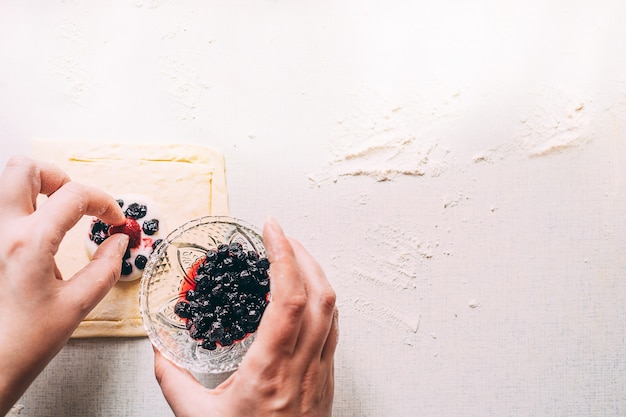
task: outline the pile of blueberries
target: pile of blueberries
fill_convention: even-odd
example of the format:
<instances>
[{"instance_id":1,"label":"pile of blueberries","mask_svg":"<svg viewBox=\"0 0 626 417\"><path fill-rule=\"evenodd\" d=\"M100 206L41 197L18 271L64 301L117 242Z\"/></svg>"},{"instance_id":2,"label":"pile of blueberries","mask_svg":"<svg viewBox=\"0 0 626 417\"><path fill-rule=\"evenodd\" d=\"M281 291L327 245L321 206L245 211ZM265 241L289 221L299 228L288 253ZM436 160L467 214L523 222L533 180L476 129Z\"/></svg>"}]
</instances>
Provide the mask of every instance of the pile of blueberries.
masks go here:
<instances>
[{"instance_id":1,"label":"pile of blueberries","mask_svg":"<svg viewBox=\"0 0 626 417\"><path fill-rule=\"evenodd\" d=\"M270 264L267 258L261 257L254 251L245 251L239 242L227 244L220 244L217 248L207 251L205 258L198 265L193 279L195 287L186 291L182 298L175 304L175 312L185 323L191 337L199 341L202 348L213 351L219 346L229 346L256 331L263 313L269 301L270 278L268 273Z\"/></svg>"}]
</instances>

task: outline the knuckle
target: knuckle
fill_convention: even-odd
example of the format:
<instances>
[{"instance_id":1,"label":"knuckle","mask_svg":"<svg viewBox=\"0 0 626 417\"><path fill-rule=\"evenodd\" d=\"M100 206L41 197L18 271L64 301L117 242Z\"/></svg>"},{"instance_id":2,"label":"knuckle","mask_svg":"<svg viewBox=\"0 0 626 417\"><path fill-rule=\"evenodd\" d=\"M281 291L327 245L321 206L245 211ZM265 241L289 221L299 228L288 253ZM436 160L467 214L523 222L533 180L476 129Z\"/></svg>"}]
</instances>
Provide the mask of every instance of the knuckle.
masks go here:
<instances>
[{"instance_id":1,"label":"knuckle","mask_svg":"<svg viewBox=\"0 0 626 417\"><path fill-rule=\"evenodd\" d=\"M325 313L332 313L336 308L336 294L332 288L328 287L323 291L320 295L319 301L322 309Z\"/></svg>"},{"instance_id":2,"label":"knuckle","mask_svg":"<svg viewBox=\"0 0 626 417\"><path fill-rule=\"evenodd\" d=\"M84 186L76 182L70 181L63 185L62 188L65 192L72 195L79 213L85 213L88 203L88 197Z\"/></svg>"},{"instance_id":3,"label":"knuckle","mask_svg":"<svg viewBox=\"0 0 626 417\"><path fill-rule=\"evenodd\" d=\"M26 222L19 221L18 223L13 225L13 227L7 227L4 229L5 237L0 244L0 251L8 258L13 258L20 259L24 256L29 256L32 249L33 242L37 241L39 235L39 231L33 228L32 225Z\"/></svg>"},{"instance_id":4,"label":"knuckle","mask_svg":"<svg viewBox=\"0 0 626 417\"><path fill-rule=\"evenodd\" d=\"M306 294L296 294L298 295L293 295L287 299L283 303L285 308L288 314L292 316L298 316L303 314L307 304L307 298Z\"/></svg>"},{"instance_id":5,"label":"knuckle","mask_svg":"<svg viewBox=\"0 0 626 417\"><path fill-rule=\"evenodd\" d=\"M76 182L70 181L63 185L66 191L73 193L81 197L84 193L84 187L80 184Z\"/></svg>"},{"instance_id":6,"label":"knuckle","mask_svg":"<svg viewBox=\"0 0 626 417\"><path fill-rule=\"evenodd\" d=\"M22 155L12 155L8 160L6 164L7 167L14 167L23 168L32 171L36 170L37 165L35 160L29 157Z\"/></svg>"}]
</instances>

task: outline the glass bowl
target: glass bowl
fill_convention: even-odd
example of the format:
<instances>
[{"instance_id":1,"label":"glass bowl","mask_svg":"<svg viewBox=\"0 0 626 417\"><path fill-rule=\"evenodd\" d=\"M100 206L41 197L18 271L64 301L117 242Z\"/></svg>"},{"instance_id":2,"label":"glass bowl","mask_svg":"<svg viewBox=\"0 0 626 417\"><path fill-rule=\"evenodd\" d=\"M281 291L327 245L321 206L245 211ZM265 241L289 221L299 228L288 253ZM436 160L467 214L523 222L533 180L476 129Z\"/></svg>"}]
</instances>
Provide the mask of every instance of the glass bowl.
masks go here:
<instances>
[{"instance_id":1,"label":"glass bowl","mask_svg":"<svg viewBox=\"0 0 626 417\"><path fill-rule=\"evenodd\" d=\"M246 251L255 250L261 258L266 256L261 233L257 228L241 220L229 217L206 216L188 222L173 231L159 244L150 257L142 275L140 286L139 301L141 317L148 336L153 344L163 355L176 364L192 372L201 374L229 372L237 369L246 352L254 340L256 332L249 334L244 339L226 347L219 346L214 350L203 349L199 342L190 336L184 322L174 311L175 305L181 298L181 291L187 274L210 249L216 249L219 244L239 242Z\"/></svg>"}]
</instances>

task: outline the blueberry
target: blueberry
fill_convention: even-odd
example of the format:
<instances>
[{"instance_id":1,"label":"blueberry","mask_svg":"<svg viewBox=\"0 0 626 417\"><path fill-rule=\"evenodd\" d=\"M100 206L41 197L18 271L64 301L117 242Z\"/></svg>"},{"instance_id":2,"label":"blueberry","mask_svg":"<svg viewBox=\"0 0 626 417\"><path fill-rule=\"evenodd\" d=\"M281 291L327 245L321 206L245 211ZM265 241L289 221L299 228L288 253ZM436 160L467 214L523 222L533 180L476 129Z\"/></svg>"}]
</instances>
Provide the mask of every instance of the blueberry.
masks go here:
<instances>
[{"instance_id":1,"label":"blueberry","mask_svg":"<svg viewBox=\"0 0 626 417\"><path fill-rule=\"evenodd\" d=\"M240 285L245 286L249 285L252 281L252 275L249 270L244 270L239 273L239 275L238 280L240 284Z\"/></svg>"},{"instance_id":2,"label":"blueberry","mask_svg":"<svg viewBox=\"0 0 626 417\"><path fill-rule=\"evenodd\" d=\"M220 345L223 346L229 346L233 344L233 338L231 334L229 333L225 333L219 341Z\"/></svg>"},{"instance_id":3,"label":"blueberry","mask_svg":"<svg viewBox=\"0 0 626 417\"><path fill-rule=\"evenodd\" d=\"M225 244L219 244L217 248L217 258L218 260L222 260L229 256L229 245Z\"/></svg>"},{"instance_id":4,"label":"blueberry","mask_svg":"<svg viewBox=\"0 0 626 417\"><path fill-rule=\"evenodd\" d=\"M247 320L251 323L257 323L260 321L261 315L259 310L255 309L251 309L250 311L249 309L247 316L246 315Z\"/></svg>"},{"instance_id":5,"label":"blueberry","mask_svg":"<svg viewBox=\"0 0 626 417\"><path fill-rule=\"evenodd\" d=\"M231 257L237 258L242 254L246 255L243 252L243 248L241 244L237 242L234 242L229 245L229 253Z\"/></svg>"},{"instance_id":6,"label":"blueberry","mask_svg":"<svg viewBox=\"0 0 626 417\"><path fill-rule=\"evenodd\" d=\"M219 322L214 322L211 326L211 327L208 333L207 337L209 341L216 342L222 339L224 335L224 326Z\"/></svg>"},{"instance_id":7,"label":"blueberry","mask_svg":"<svg viewBox=\"0 0 626 417\"><path fill-rule=\"evenodd\" d=\"M214 321L206 315L202 315L197 317L195 321L196 325L200 332L204 333L202 334L207 334L207 333L211 328Z\"/></svg>"},{"instance_id":8,"label":"blueberry","mask_svg":"<svg viewBox=\"0 0 626 417\"><path fill-rule=\"evenodd\" d=\"M198 322L193 321L190 328L188 329L189 333L192 338L197 340L200 339L204 337L204 333L199 327L197 323Z\"/></svg>"},{"instance_id":9,"label":"blueberry","mask_svg":"<svg viewBox=\"0 0 626 417\"><path fill-rule=\"evenodd\" d=\"M143 270L145 267L147 262L147 258L143 255L137 255L137 256L134 263L137 268L141 270Z\"/></svg>"},{"instance_id":10,"label":"blueberry","mask_svg":"<svg viewBox=\"0 0 626 417\"><path fill-rule=\"evenodd\" d=\"M92 234L90 237L92 241L98 245L102 244L107 238L108 236L105 235L101 232L96 233L98 234Z\"/></svg>"},{"instance_id":11,"label":"blueberry","mask_svg":"<svg viewBox=\"0 0 626 417\"><path fill-rule=\"evenodd\" d=\"M268 270L270 265L269 260L266 258L260 258L257 262L256 266L260 269L258 270Z\"/></svg>"},{"instance_id":12,"label":"blueberry","mask_svg":"<svg viewBox=\"0 0 626 417\"><path fill-rule=\"evenodd\" d=\"M147 212L147 208L146 205L144 205L136 203L131 203L128 207L125 212L126 217L136 219L144 218Z\"/></svg>"},{"instance_id":13,"label":"blueberry","mask_svg":"<svg viewBox=\"0 0 626 417\"><path fill-rule=\"evenodd\" d=\"M103 232L108 233L109 227L111 227L107 224L98 219L97 220L93 222L91 230L92 233L95 234L99 232Z\"/></svg>"},{"instance_id":14,"label":"blueberry","mask_svg":"<svg viewBox=\"0 0 626 417\"><path fill-rule=\"evenodd\" d=\"M247 313L247 309L243 306L241 302L237 302L233 304L233 308L232 313L235 318L240 318L244 317Z\"/></svg>"},{"instance_id":15,"label":"blueberry","mask_svg":"<svg viewBox=\"0 0 626 417\"><path fill-rule=\"evenodd\" d=\"M258 324L243 320L241 325L243 330L247 333L251 333L255 332L258 326Z\"/></svg>"},{"instance_id":16,"label":"blueberry","mask_svg":"<svg viewBox=\"0 0 626 417\"><path fill-rule=\"evenodd\" d=\"M235 263L234 258L230 257L226 257L228 258L223 259L220 265L220 269L225 270L225 271L230 270L234 267Z\"/></svg>"},{"instance_id":17,"label":"blueberry","mask_svg":"<svg viewBox=\"0 0 626 417\"><path fill-rule=\"evenodd\" d=\"M234 341L238 341L243 339L245 337L246 333L243 329L240 324L236 324L231 327L231 334Z\"/></svg>"},{"instance_id":18,"label":"blueberry","mask_svg":"<svg viewBox=\"0 0 626 417\"><path fill-rule=\"evenodd\" d=\"M90 238L95 244L99 245L105 240L107 239L110 225L107 224L98 219L93 222L91 229Z\"/></svg>"},{"instance_id":19,"label":"blueberry","mask_svg":"<svg viewBox=\"0 0 626 417\"><path fill-rule=\"evenodd\" d=\"M163 240L162 239L158 239L153 242L152 246L153 252Z\"/></svg>"},{"instance_id":20,"label":"blueberry","mask_svg":"<svg viewBox=\"0 0 626 417\"><path fill-rule=\"evenodd\" d=\"M202 348L208 350L214 350L217 348L217 344L214 342L207 339L204 339L201 345Z\"/></svg>"},{"instance_id":21,"label":"blueberry","mask_svg":"<svg viewBox=\"0 0 626 417\"><path fill-rule=\"evenodd\" d=\"M208 262L215 263L218 259L218 255L216 250L209 250L208 252L207 250L205 262L210 263Z\"/></svg>"},{"instance_id":22,"label":"blueberry","mask_svg":"<svg viewBox=\"0 0 626 417\"><path fill-rule=\"evenodd\" d=\"M200 274L202 275L197 275L194 280L195 280L196 286L196 291L204 294L205 293L209 293L211 290L211 280L209 276L205 274Z\"/></svg>"},{"instance_id":23,"label":"blueberry","mask_svg":"<svg viewBox=\"0 0 626 417\"><path fill-rule=\"evenodd\" d=\"M191 317L191 311L190 304L184 301L180 301L176 303L174 310L177 315L181 318L187 318L187 319Z\"/></svg>"},{"instance_id":24,"label":"blueberry","mask_svg":"<svg viewBox=\"0 0 626 417\"><path fill-rule=\"evenodd\" d=\"M132 272L132 265L126 260L125 259L122 263L122 267L121 272L122 275L130 275Z\"/></svg>"},{"instance_id":25,"label":"blueberry","mask_svg":"<svg viewBox=\"0 0 626 417\"><path fill-rule=\"evenodd\" d=\"M243 249L243 247L241 243L237 242L232 242L229 246L229 250L232 252L238 251L242 251Z\"/></svg>"},{"instance_id":26,"label":"blueberry","mask_svg":"<svg viewBox=\"0 0 626 417\"><path fill-rule=\"evenodd\" d=\"M147 235L152 235L158 231L159 229L159 220L157 219L150 219L152 220L147 220L143 222L142 228L143 232Z\"/></svg>"}]
</instances>

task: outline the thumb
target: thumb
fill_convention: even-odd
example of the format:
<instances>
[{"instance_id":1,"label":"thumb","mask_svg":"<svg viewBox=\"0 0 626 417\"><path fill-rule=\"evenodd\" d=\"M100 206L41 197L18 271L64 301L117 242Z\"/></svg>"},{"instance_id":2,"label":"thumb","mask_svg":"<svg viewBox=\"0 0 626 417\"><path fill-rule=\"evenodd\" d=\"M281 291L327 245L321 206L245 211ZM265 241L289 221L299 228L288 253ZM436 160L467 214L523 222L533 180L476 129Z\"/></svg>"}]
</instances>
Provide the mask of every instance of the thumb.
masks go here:
<instances>
[{"instance_id":1,"label":"thumb","mask_svg":"<svg viewBox=\"0 0 626 417\"><path fill-rule=\"evenodd\" d=\"M128 236L120 233L112 236L107 239L99 246L92 259L85 267L74 275L66 284L66 296L77 309L76 314L81 313L80 319L84 318L98 303L106 295L119 279L121 270L122 259L128 244Z\"/></svg>"},{"instance_id":2,"label":"thumb","mask_svg":"<svg viewBox=\"0 0 626 417\"><path fill-rule=\"evenodd\" d=\"M207 410L207 405L202 403L202 399L206 399L210 390L206 388L199 382L195 378L191 373L175 365L166 358L156 349L154 349L155 353L154 364L155 376L165 398L168 403L176 415L192 415L200 410Z\"/></svg>"}]
</instances>

